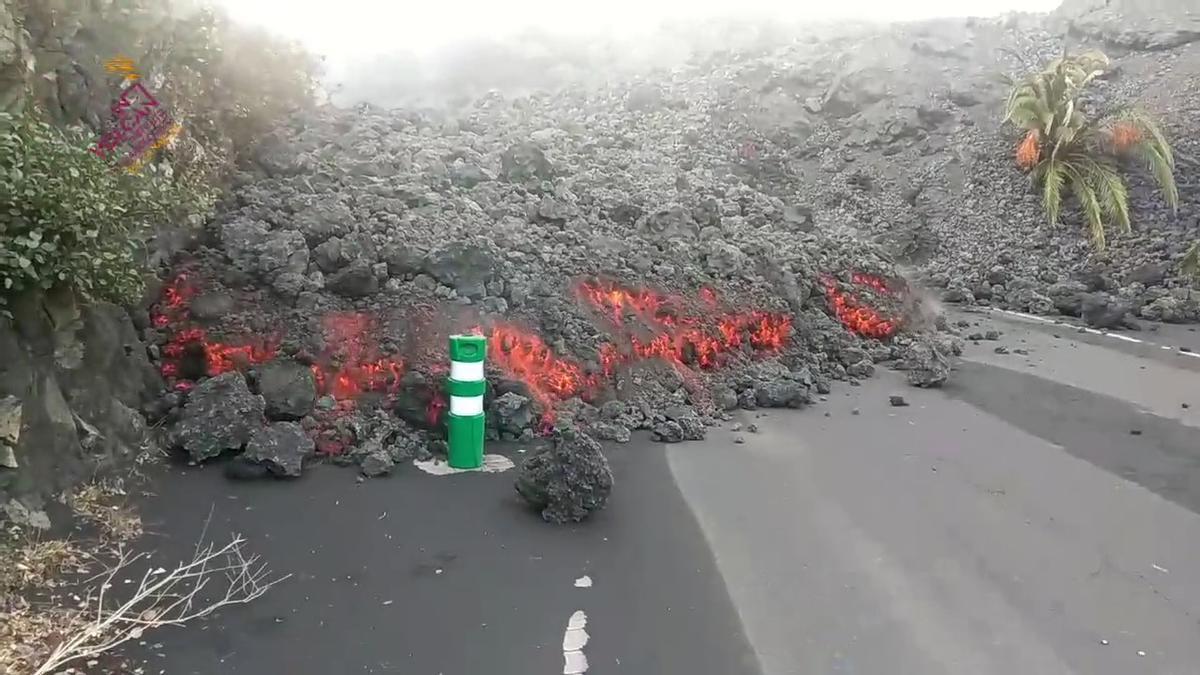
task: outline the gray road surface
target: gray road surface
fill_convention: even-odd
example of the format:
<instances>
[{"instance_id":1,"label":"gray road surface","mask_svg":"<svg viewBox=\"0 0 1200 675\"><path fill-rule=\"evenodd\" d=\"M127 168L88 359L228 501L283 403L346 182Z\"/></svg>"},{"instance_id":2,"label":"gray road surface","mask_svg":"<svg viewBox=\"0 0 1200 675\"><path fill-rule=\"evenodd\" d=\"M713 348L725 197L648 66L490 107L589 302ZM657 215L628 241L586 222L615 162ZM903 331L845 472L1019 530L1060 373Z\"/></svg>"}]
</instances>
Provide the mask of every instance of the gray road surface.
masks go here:
<instances>
[{"instance_id":1,"label":"gray road surface","mask_svg":"<svg viewBox=\"0 0 1200 675\"><path fill-rule=\"evenodd\" d=\"M218 467L167 472L145 512L163 560L185 555L211 506L213 534L241 531L273 567L294 577L254 604L228 611L191 629L161 631L135 651L146 673L288 675L360 673L419 675L527 675L563 673L563 632L573 611L588 613L586 652L593 675L1103 675L1200 674L1200 359L1147 342L1200 347L1196 332L1179 328L1135 334L1140 344L1058 326L1001 321L1002 341L970 345L957 377L944 390L914 390L888 371L859 387L839 386L827 401L803 411L744 413L740 422L758 424L758 434L714 428L705 442L664 446L643 440L609 449L618 482L611 508L579 527L546 526L514 499L510 474L433 477L407 467L392 477L355 485L352 470L321 466L296 483L233 484L220 477ZM910 407L889 407L893 392L908 397ZM584 574L594 582L591 588L574 587Z\"/></svg>"},{"instance_id":2,"label":"gray road surface","mask_svg":"<svg viewBox=\"0 0 1200 675\"><path fill-rule=\"evenodd\" d=\"M1200 358L1057 327L1001 322L1002 340L971 345L954 384L940 391L913 390L890 372L857 388L837 390L821 411L749 417L762 431L733 446L730 431L714 433L706 443L670 447L668 457L679 486L701 522L764 672L770 675L829 673L864 675L1200 673L1200 395ZM906 395L911 407L889 407L889 394ZM997 345L1028 350L1029 355L993 353Z\"/></svg>"}]
</instances>

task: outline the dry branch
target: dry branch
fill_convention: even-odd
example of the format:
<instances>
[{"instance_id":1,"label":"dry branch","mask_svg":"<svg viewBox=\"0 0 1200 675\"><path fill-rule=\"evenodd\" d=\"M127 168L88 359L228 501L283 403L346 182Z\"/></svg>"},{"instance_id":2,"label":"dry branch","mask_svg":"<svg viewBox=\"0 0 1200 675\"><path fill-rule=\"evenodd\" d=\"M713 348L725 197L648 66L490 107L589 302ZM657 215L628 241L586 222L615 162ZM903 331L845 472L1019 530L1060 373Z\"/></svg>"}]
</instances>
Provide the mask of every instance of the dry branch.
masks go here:
<instances>
[{"instance_id":1,"label":"dry branch","mask_svg":"<svg viewBox=\"0 0 1200 675\"><path fill-rule=\"evenodd\" d=\"M288 576L275 578L258 556L247 556L243 549L246 540L235 534L229 543L218 549L214 543L203 547L198 542L192 561L181 564L171 571L151 567L143 573L137 589L129 599L114 607L110 592L116 579L150 557L145 553L133 554L119 548L117 561L94 579L100 581L99 586L89 591L84 603L83 615L87 622L83 629L57 646L33 675L47 675L76 660L94 658L130 640L140 638L147 628L182 624L206 616L223 607L251 602ZM213 595L201 593L209 587L217 590Z\"/></svg>"}]
</instances>

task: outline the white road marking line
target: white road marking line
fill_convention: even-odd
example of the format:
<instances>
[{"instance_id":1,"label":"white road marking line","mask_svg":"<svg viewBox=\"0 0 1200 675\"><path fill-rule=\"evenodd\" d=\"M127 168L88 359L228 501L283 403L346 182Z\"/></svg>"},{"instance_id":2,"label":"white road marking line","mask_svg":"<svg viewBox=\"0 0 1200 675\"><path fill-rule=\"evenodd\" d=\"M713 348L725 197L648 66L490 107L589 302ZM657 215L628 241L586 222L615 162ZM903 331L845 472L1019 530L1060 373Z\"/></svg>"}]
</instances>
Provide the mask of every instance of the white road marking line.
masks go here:
<instances>
[{"instance_id":1,"label":"white road marking line","mask_svg":"<svg viewBox=\"0 0 1200 675\"><path fill-rule=\"evenodd\" d=\"M457 469L449 466L447 462L436 457L429 460L414 460L413 465L431 475L441 476L472 472L495 473L502 472L514 468L514 463L509 459L501 455L488 454L484 456L483 466L477 469Z\"/></svg>"},{"instance_id":2,"label":"white road marking line","mask_svg":"<svg viewBox=\"0 0 1200 675\"><path fill-rule=\"evenodd\" d=\"M1113 338L1127 342L1152 346L1158 346L1162 349L1176 352L1182 355L1200 358L1200 353L1184 351L1180 348L1154 343L1124 335L1071 324L1056 320L1016 311L992 308L987 311L1010 315L1047 324L1056 325L1083 331L1089 333Z\"/></svg>"},{"instance_id":3,"label":"white road marking line","mask_svg":"<svg viewBox=\"0 0 1200 675\"><path fill-rule=\"evenodd\" d=\"M563 639L563 646L564 664L563 675L583 675L588 669L587 659L582 650L589 640L589 636L585 629L587 622L586 614L582 610L578 610L570 616Z\"/></svg>"}]
</instances>

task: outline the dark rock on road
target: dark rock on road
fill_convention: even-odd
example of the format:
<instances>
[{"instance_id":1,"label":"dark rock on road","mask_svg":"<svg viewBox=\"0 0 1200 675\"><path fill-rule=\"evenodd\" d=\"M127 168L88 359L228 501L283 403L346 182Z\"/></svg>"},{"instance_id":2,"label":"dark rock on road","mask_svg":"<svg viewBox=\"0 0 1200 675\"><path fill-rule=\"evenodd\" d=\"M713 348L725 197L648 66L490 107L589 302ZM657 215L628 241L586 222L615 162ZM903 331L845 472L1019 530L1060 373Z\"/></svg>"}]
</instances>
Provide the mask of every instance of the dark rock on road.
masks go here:
<instances>
[{"instance_id":1,"label":"dark rock on road","mask_svg":"<svg viewBox=\"0 0 1200 675\"><path fill-rule=\"evenodd\" d=\"M180 421L175 430L177 444L187 452L192 461L198 462L218 456L224 451L242 449L258 429L262 428L265 404L262 397L251 393L243 376L237 372L229 372L202 382L191 391L182 411Z\"/></svg>"},{"instance_id":2,"label":"dark rock on road","mask_svg":"<svg viewBox=\"0 0 1200 675\"><path fill-rule=\"evenodd\" d=\"M559 431L552 444L524 460L515 484L516 491L550 523L580 522L594 511L604 508L612 491L613 475L599 443L582 433L569 429Z\"/></svg>"},{"instance_id":3,"label":"dark rock on road","mask_svg":"<svg viewBox=\"0 0 1200 675\"><path fill-rule=\"evenodd\" d=\"M276 422L255 430L248 442L245 453L239 458L244 461L264 466L275 476L293 478L302 474L304 460L314 453L314 443L296 422Z\"/></svg>"},{"instance_id":4,"label":"dark rock on road","mask_svg":"<svg viewBox=\"0 0 1200 675\"><path fill-rule=\"evenodd\" d=\"M1085 295L1082 300L1081 307L1082 317L1088 325L1097 328L1117 328L1126 327L1129 323L1127 319L1130 309L1128 305L1106 294L1097 293Z\"/></svg>"},{"instance_id":5,"label":"dark rock on road","mask_svg":"<svg viewBox=\"0 0 1200 675\"><path fill-rule=\"evenodd\" d=\"M898 368L906 371L907 380L911 385L919 387L934 387L941 386L948 378L951 371L951 364L948 356L942 353L941 349L931 341L917 341L905 348L901 356Z\"/></svg>"}]
</instances>

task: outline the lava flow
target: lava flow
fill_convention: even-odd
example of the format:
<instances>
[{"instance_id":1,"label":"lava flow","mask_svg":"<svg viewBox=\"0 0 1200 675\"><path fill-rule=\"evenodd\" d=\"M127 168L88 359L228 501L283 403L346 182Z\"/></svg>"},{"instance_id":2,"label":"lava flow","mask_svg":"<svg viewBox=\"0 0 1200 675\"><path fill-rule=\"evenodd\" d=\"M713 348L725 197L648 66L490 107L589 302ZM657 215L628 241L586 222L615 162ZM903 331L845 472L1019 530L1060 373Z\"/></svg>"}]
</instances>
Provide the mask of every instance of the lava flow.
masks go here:
<instances>
[{"instance_id":1,"label":"lava flow","mask_svg":"<svg viewBox=\"0 0 1200 675\"><path fill-rule=\"evenodd\" d=\"M366 315L351 313L337 313L323 317L324 340L328 346L317 362L311 366L320 395L329 395L339 401L353 400L365 392L384 392L393 396L399 391L400 379L404 371L404 361L381 356L372 336L376 331L375 321Z\"/></svg>"},{"instance_id":2,"label":"lava flow","mask_svg":"<svg viewBox=\"0 0 1200 675\"><path fill-rule=\"evenodd\" d=\"M686 314L687 302L682 299L669 297L647 289L628 289L613 283L585 283L579 286L580 295L619 328L624 328L628 316L639 319L651 330L652 336L645 340L634 334L628 337L632 356L643 359L658 358L676 364L693 364L702 369L711 369L720 366L723 355L748 345L756 351L777 351L783 347L791 332L791 317L784 314L753 310L741 312L726 312L703 318ZM607 373L620 358L620 352L614 348L604 348L601 353L601 361ZM699 294L699 304L715 311L717 304L715 291L704 287Z\"/></svg>"},{"instance_id":3,"label":"lava flow","mask_svg":"<svg viewBox=\"0 0 1200 675\"><path fill-rule=\"evenodd\" d=\"M544 411L543 425L553 423L553 410L555 402L579 395L586 397L591 395L600 384L599 380L593 375L586 374L579 364L557 356L538 336L511 325L501 324L491 328L488 334L488 359L498 367L508 378L523 382L531 394L541 405Z\"/></svg>"},{"instance_id":4,"label":"lava flow","mask_svg":"<svg viewBox=\"0 0 1200 675\"><path fill-rule=\"evenodd\" d=\"M209 339L204 329L196 326L184 326L175 331L162 349L161 375L168 378L180 378L184 380L175 384L176 389L189 389L193 384L189 381L205 375L212 376L271 360L277 352L279 341L275 336L245 344L230 344ZM190 323L190 302L196 292L185 274L180 273L163 289L163 299L151 317L152 323L157 329Z\"/></svg>"},{"instance_id":5,"label":"lava flow","mask_svg":"<svg viewBox=\"0 0 1200 675\"><path fill-rule=\"evenodd\" d=\"M892 336L900 327L900 320L896 318L888 318L854 294L840 289L836 280L831 276L825 275L822 280L827 298L836 316L845 327L861 336L878 339L885 339ZM868 287L885 296L895 295L885 280L878 276L861 273L854 273L851 278L854 284Z\"/></svg>"}]
</instances>

